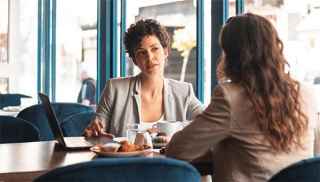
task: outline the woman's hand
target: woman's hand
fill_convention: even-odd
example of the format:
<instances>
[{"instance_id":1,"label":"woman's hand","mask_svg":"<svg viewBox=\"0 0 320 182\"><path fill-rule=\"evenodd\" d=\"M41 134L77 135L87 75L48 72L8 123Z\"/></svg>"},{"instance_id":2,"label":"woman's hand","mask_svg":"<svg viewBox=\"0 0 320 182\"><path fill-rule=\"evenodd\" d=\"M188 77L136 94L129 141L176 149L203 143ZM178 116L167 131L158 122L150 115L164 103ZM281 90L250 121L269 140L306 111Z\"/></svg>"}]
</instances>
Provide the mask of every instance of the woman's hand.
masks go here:
<instances>
[{"instance_id":1,"label":"woman's hand","mask_svg":"<svg viewBox=\"0 0 320 182\"><path fill-rule=\"evenodd\" d=\"M111 139L114 138L114 135L110 134L111 133L106 133L104 130L103 125L101 121L97 119L95 119L95 120L91 122L89 126L84 130L84 136L87 137L94 137L101 136L111 138Z\"/></svg>"}]
</instances>

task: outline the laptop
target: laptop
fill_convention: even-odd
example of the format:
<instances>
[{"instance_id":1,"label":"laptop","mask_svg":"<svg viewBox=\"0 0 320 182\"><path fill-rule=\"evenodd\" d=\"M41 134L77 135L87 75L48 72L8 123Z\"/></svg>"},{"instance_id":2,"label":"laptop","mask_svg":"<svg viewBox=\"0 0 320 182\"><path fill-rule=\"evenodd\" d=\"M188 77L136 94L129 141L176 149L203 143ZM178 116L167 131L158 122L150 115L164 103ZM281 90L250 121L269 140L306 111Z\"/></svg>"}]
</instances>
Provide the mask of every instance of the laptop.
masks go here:
<instances>
[{"instance_id":1,"label":"laptop","mask_svg":"<svg viewBox=\"0 0 320 182\"><path fill-rule=\"evenodd\" d=\"M46 95L42 93L38 93L39 97L45 110L45 112L47 116L49 124L49 126L55 138L60 146L65 149L87 149L97 144L104 144L110 142L112 142L112 139L105 137L92 137L88 138L82 137L64 137L61 127L60 127L58 119L53 108L47 95Z\"/></svg>"}]
</instances>

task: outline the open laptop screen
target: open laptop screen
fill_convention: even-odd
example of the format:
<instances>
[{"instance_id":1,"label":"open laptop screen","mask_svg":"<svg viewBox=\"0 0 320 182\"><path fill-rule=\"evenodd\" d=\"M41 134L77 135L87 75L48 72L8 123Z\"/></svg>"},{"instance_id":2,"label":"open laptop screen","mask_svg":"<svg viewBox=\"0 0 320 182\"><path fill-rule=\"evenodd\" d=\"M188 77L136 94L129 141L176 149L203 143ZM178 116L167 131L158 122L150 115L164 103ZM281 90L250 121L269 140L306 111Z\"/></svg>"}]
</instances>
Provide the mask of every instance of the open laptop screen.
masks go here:
<instances>
[{"instance_id":1,"label":"open laptop screen","mask_svg":"<svg viewBox=\"0 0 320 182\"><path fill-rule=\"evenodd\" d=\"M66 146L66 142L65 144L63 133L61 127L60 129L59 123L57 119L56 115L50 103L48 96L44 94L40 93L39 92L39 97L45 110L46 114L47 115L49 124L55 138L58 142L60 144L63 146Z\"/></svg>"}]
</instances>

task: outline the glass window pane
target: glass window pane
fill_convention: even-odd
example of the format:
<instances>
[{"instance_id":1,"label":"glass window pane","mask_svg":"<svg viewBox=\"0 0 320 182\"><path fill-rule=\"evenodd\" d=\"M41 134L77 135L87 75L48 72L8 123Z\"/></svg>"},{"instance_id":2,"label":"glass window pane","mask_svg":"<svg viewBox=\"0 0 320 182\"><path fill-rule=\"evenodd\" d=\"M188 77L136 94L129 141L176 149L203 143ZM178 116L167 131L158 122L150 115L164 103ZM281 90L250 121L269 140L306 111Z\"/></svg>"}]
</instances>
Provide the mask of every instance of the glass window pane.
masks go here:
<instances>
[{"instance_id":1,"label":"glass window pane","mask_svg":"<svg viewBox=\"0 0 320 182\"><path fill-rule=\"evenodd\" d=\"M195 90L196 87L196 17L196 0L152 0L154 1L146 0L127 0L127 5L128 9L127 16L127 28L131 24L143 18L150 18L158 20L163 25L166 27L172 39L172 47L165 70L165 77L192 83ZM127 69L127 75L133 75L140 73L138 69L132 62L128 60Z\"/></svg>"},{"instance_id":2,"label":"glass window pane","mask_svg":"<svg viewBox=\"0 0 320 182\"><path fill-rule=\"evenodd\" d=\"M0 44L0 92L9 93L18 93L28 95L32 97L31 99L22 99L21 107L28 106L37 102L37 35L38 26L37 24L38 14L37 16L38 8L38 0L32 0L27 1L23 0L0 0L0 35L1 39Z\"/></svg>"},{"instance_id":3,"label":"glass window pane","mask_svg":"<svg viewBox=\"0 0 320 182\"><path fill-rule=\"evenodd\" d=\"M215 74L215 70L214 69L212 73L211 71L211 64L217 64L215 62L211 63L211 51L212 53L211 46L211 0L204 0L204 70L204 81L203 79L204 85L204 105L208 105L210 103L211 97L211 74Z\"/></svg>"},{"instance_id":4,"label":"glass window pane","mask_svg":"<svg viewBox=\"0 0 320 182\"><path fill-rule=\"evenodd\" d=\"M298 80L303 83L312 84L318 94L320 91L320 63L319 59L320 55L320 1L316 0L294 1L290 0L247 0L245 6L245 11L259 14L266 17L272 21L276 28L284 44L284 50L286 58L290 65L290 73ZM318 106L320 106L320 100L318 100Z\"/></svg>"},{"instance_id":5,"label":"glass window pane","mask_svg":"<svg viewBox=\"0 0 320 182\"><path fill-rule=\"evenodd\" d=\"M0 64L3 63L7 63L8 61L7 51L8 45L8 8L9 8L8 4L8 0L1 0L0 3Z\"/></svg>"},{"instance_id":6,"label":"glass window pane","mask_svg":"<svg viewBox=\"0 0 320 182\"><path fill-rule=\"evenodd\" d=\"M56 101L61 102L78 102L91 105L95 105L92 98L95 97L95 91L93 92L91 87L95 87L96 82L97 48L97 1L87 0L72 0L64 1L57 1L56 32L56 97Z\"/></svg>"},{"instance_id":7,"label":"glass window pane","mask_svg":"<svg viewBox=\"0 0 320 182\"><path fill-rule=\"evenodd\" d=\"M236 14L236 0L229 0L229 17L237 15Z\"/></svg>"}]
</instances>

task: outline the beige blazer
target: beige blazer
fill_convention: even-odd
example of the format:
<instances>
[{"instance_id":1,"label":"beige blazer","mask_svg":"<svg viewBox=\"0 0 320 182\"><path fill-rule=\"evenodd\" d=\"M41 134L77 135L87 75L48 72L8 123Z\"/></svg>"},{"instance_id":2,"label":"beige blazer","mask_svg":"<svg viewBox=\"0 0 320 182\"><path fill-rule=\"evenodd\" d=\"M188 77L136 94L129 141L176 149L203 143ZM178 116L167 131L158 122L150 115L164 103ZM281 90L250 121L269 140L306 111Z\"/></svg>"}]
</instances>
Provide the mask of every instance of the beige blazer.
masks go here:
<instances>
[{"instance_id":1,"label":"beige blazer","mask_svg":"<svg viewBox=\"0 0 320 182\"><path fill-rule=\"evenodd\" d=\"M117 136L126 136L126 128L127 124L138 123L141 121L141 103L140 92L141 84L140 75L132 77L110 79L107 83L105 87L97 109L97 113L102 115L105 119L105 125L106 131ZM192 120L197 115L202 112L202 106L199 100L195 97L191 83L181 82L170 79L164 79L164 120L173 121L179 121Z\"/></svg>"},{"instance_id":2,"label":"beige blazer","mask_svg":"<svg viewBox=\"0 0 320 182\"><path fill-rule=\"evenodd\" d=\"M309 128L303 139L304 149L298 149L288 153L277 153L271 150L271 145L265 140L264 135L258 128L256 121L257 119L254 113L248 98L243 88L236 84L232 83L221 83L214 91L210 105L188 126L174 135L167 149L167 155L173 157L185 160L191 161L205 154L206 152L211 151L211 157L215 165L213 173L214 178L213 182L264 182L280 170L289 165L300 160L314 156L314 147L315 139L314 132L316 128L316 113L312 95L309 90L302 89L303 98L304 98L302 107L309 118Z\"/></svg>"}]
</instances>

